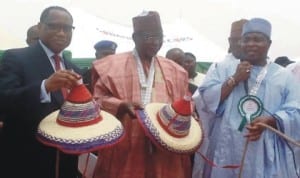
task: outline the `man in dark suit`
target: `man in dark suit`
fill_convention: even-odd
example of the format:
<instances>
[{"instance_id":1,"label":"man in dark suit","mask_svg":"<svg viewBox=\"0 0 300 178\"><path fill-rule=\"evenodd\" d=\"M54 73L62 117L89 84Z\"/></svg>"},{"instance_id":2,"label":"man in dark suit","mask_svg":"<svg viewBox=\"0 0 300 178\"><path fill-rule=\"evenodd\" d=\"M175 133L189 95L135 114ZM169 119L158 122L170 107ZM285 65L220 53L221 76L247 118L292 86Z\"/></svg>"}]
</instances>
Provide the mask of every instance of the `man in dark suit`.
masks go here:
<instances>
[{"instance_id":1,"label":"man in dark suit","mask_svg":"<svg viewBox=\"0 0 300 178\"><path fill-rule=\"evenodd\" d=\"M22 177L35 178L55 178L56 153L56 149L51 147L45 146L37 141L36 137L36 133L39 122L48 114L60 108L69 89L76 85L81 78L79 69L62 56L62 51L70 44L72 36L73 26L73 19L70 13L66 9L56 6L46 8L42 13L38 24L40 41L32 46L24 48L7 50L0 65L0 110L5 111L5 115L3 133L3 144L1 144L0 161L3 165L0 165L0 177L7 178L18 178ZM60 153L60 157L59 168L60 178L75 178L77 174L77 156Z\"/></svg>"}]
</instances>

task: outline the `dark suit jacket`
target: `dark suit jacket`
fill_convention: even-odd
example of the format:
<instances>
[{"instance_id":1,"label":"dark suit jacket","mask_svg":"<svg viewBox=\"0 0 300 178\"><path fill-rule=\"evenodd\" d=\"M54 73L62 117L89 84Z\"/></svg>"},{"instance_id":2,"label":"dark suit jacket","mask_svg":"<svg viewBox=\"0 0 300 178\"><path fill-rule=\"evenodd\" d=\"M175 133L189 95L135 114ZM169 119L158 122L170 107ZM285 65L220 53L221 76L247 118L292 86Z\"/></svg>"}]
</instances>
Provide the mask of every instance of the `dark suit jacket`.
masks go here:
<instances>
[{"instance_id":1,"label":"dark suit jacket","mask_svg":"<svg viewBox=\"0 0 300 178\"><path fill-rule=\"evenodd\" d=\"M51 93L51 103L40 103L40 97L41 85L42 81L50 76L54 71L46 54L39 43L32 47L28 47L24 48L7 50L0 65L0 110L4 111L5 116L4 120L3 137L3 142L1 146L1 153L0 161L3 165L0 168L0 178L1 174L5 174L6 170L10 171L9 176L4 175L11 178L17 177L44 178L54 178L55 168L55 161L56 149L45 146L38 142L36 138L36 132L39 122L48 114L60 108L63 102L63 99L61 91ZM72 178L77 166L77 157L68 155L61 154L60 159L60 173L66 175L61 175L60 178ZM65 65L67 69L73 69L75 72L80 73L79 69L65 58Z\"/></svg>"},{"instance_id":2,"label":"dark suit jacket","mask_svg":"<svg viewBox=\"0 0 300 178\"><path fill-rule=\"evenodd\" d=\"M82 77L83 75L83 80L85 84L85 85L92 94L92 81L91 76L92 78L91 72L91 68L88 68L90 69L85 69L87 70L83 71Z\"/></svg>"}]
</instances>

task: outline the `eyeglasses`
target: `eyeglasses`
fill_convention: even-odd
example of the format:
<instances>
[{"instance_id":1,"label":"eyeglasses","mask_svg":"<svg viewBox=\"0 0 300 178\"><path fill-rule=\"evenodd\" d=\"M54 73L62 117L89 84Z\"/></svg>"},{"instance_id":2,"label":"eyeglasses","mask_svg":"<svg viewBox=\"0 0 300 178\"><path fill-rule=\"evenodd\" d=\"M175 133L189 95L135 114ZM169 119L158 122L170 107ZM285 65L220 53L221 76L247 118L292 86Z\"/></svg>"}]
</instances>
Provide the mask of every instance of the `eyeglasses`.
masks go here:
<instances>
[{"instance_id":1,"label":"eyeglasses","mask_svg":"<svg viewBox=\"0 0 300 178\"><path fill-rule=\"evenodd\" d=\"M267 36L261 33L254 32L252 33L248 33L243 36L241 40L241 44L245 44L250 42L259 43L269 43L272 41Z\"/></svg>"},{"instance_id":2,"label":"eyeglasses","mask_svg":"<svg viewBox=\"0 0 300 178\"><path fill-rule=\"evenodd\" d=\"M47 25L48 29L54 32L58 32L62 29L65 33L69 33L73 31L75 28L74 26L64 24L48 23L43 23Z\"/></svg>"},{"instance_id":3,"label":"eyeglasses","mask_svg":"<svg viewBox=\"0 0 300 178\"><path fill-rule=\"evenodd\" d=\"M138 35L146 41L146 42L156 40L162 41L163 39L163 34L159 33L154 34L150 33L138 33Z\"/></svg>"}]
</instances>

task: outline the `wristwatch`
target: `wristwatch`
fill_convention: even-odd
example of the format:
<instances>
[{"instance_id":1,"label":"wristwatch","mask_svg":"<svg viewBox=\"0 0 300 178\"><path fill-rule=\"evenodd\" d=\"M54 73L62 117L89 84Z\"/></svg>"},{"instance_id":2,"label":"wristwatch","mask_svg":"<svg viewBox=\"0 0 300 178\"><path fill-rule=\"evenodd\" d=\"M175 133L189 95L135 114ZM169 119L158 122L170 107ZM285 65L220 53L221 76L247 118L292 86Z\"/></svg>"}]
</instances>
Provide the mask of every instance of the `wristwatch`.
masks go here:
<instances>
[{"instance_id":1,"label":"wristwatch","mask_svg":"<svg viewBox=\"0 0 300 178\"><path fill-rule=\"evenodd\" d=\"M235 87L236 86L236 82L234 78L234 77L231 76L231 78L230 76L226 82L226 84L230 87Z\"/></svg>"}]
</instances>

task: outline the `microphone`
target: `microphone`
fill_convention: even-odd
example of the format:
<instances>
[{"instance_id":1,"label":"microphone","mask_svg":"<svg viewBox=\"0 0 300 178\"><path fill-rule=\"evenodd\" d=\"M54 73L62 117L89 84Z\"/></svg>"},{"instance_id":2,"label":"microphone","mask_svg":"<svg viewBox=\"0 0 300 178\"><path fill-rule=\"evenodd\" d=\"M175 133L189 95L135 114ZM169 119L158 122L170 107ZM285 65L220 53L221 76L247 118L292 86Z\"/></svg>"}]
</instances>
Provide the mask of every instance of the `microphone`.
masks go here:
<instances>
[{"instance_id":1,"label":"microphone","mask_svg":"<svg viewBox=\"0 0 300 178\"><path fill-rule=\"evenodd\" d=\"M248 79L244 81L244 88L247 95L249 95L248 90L249 92L248 83Z\"/></svg>"},{"instance_id":2,"label":"microphone","mask_svg":"<svg viewBox=\"0 0 300 178\"><path fill-rule=\"evenodd\" d=\"M246 95L249 95L248 91L249 93L248 80L249 79L246 80L242 83L244 83L244 89L246 93ZM240 62L245 61L247 61L245 57L245 55L243 52L241 55Z\"/></svg>"}]
</instances>

